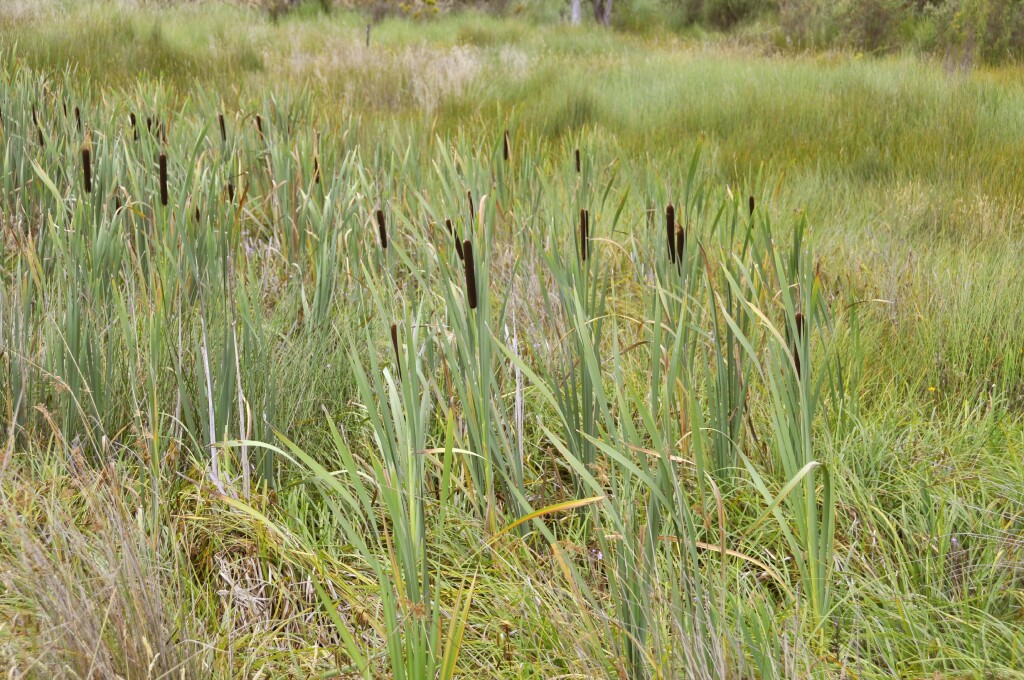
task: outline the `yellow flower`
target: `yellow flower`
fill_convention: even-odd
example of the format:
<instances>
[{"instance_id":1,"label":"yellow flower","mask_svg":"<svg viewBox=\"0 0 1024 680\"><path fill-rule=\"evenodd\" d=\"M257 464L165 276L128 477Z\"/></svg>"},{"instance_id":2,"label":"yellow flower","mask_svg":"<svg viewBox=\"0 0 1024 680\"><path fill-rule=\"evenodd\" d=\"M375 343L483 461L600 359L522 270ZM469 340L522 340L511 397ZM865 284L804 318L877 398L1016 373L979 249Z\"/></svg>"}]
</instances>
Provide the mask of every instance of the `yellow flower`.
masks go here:
<instances>
[{"instance_id":1,"label":"yellow flower","mask_svg":"<svg viewBox=\"0 0 1024 680\"><path fill-rule=\"evenodd\" d=\"M938 389L934 386L929 386L928 389L928 391L932 392L936 392L937 390Z\"/></svg>"}]
</instances>

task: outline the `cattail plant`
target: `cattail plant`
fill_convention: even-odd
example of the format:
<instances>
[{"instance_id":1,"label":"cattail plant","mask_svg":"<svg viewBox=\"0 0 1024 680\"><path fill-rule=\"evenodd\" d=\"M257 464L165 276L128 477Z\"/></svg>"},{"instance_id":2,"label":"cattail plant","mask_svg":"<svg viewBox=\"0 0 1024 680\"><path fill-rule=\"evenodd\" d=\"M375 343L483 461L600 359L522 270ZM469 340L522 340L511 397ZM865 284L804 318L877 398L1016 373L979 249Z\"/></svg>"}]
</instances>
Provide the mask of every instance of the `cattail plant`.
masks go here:
<instances>
[{"instance_id":1,"label":"cattail plant","mask_svg":"<svg viewBox=\"0 0 1024 680\"><path fill-rule=\"evenodd\" d=\"M580 221L579 225L580 235L580 253L582 261L586 262L588 254L589 236L589 211L585 209L581 209L580 214Z\"/></svg>"},{"instance_id":2,"label":"cattail plant","mask_svg":"<svg viewBox=\"0 0 1024 680\"><path fill-rule=\"evenodd\" d=\"M153 122L151 117L147 117L146 121L147 127L147 132L151 134L152 132L152 126Z\"/></svg>"},{"instance_id":3,"label":"cattail plant","mask_svg":"<svg viewBox=\"0 0 1024 680\"><path fill-rule=\"evenodd\" d=\"M234 202L235 188L233 182L229 181L227 185L227 191L228 201L232 203Z\"/></svg>"},{"instance_id":4,"label":"cattail plant","mask_svg":"<svg viewBox=\"0 0 1024 680\"><path fill-rule=\"evenodd\" d=\"M798 381L801 377L801 371L800 348L804 332L804 316L802 312L796 312L794 319L796 332L796 336L793 340L793 354L796 374Z\"/></svg>"},{"instance_id":5,"label":"cattail plant","mask_svg":"<svg viewBox=\"0 0 1024 680\"><path fill-rule=\"evenodd\" d=\"M755 198L753 195L749 195L748 204L749 214L752 215L755 210Z\"/></svg>"},{"instance_id":6,"label":"cattail plant","mask_svg":"<svg viewBox=\"0 0 1024 680\"><path fill-rule=\"evenodd\" d=\"M133 132L133 138L136 142L139 138L136 116L134 112L130 112L130 122Z\"/></svg>"},{"instance_id":7,"label":"cattail plant","mask_svg":"<svg viewBox=\"0 0 1024 680\"><path fill-rule=\"evenodd\" d=\"M80 134L82 133L82 125L80 111L79 107L75 106L74 110L75 120L76 118L77 129Z\"/></svg>"},{"instance_id":8,"label":"cattail plant","mask_svg":"<svg viewBox=\"0 0 1024 680\"><path fill-rule=\"evenodd\" d=\"M579 174L581 171L581 156L579 148L575 148L575 162L576 172Z\"/></svg>"},{"instance_id":9,"label":"cattail plant","mask_svg":"<svg viewBox=\"0 0 1024 680\"><path fill-rule=\"evenodd\" d=\"M469 206L470 221L471 225L475 217L475 209L471 190L467 190L467 198Z\"/></svg>"},{"instance_id":10,"label":"cattail plant","mask_svg":"<svg viewBox=\"0 0 1024 680\"><path fill-rule=\"evenodd\" d=\"M470 309L477 309L477 293L475 267L471 240L465 239L463 246L465 272L466 290L468 302Z\"/></svg>"},{"instance_id":11,"label":"cattail plant","mask_svg":"<svg viewBox=\"0 0 1024 680\"><path fill-rule=\"evenodd\" d=\"M385 218L383 210L379 208L376 211L376 217L381 245L382 249L386 251L388 247L388 242Z\"/></svg>"},{"instance_id":12,"label":"cattail plant","mask_svg":"<svg viewBox=\"0 0 1024 680\"><path fill-rule=\"evenodd\" d=\"M397 325L394 322L391 326L391 336L398 372L399 380L402 379L401 359L399 350Z\"/></svg>"},{"instance_id":13,"label":"cattail plant","mask_svg":"<svg viewBox=\"0 0 1024 680\"><path fill-rule=\"evenodd\" d=\"M503 145L503 156L505 163L509 162L510 158L510 145L509 134L507 130L504 132Z\"/></svg>"},{"instance_id":14,"label":"cattail plant","mask_svg":"<svg viewBox=\"0 0 1024 680\"><path fill-rule=\"evenodd\" d=\"M263 139L264 135L262 119L260 114L256 114L255 119L257 129L261 139Z\"/></svg>"},{"instance_id":15,"label":"cattail plant","mask_svg":"<svg viewBox=\"0 0 1024 680\"><path fill-rule=\"evenodd\" d=\"M675 234L676 230L675 217L675 209L673 205L669 204L666 209L666 224L667 246L670 262L674 263L676 259L676 251Z\"/></svg>"},{"instance_id":16,"label":"cattail plant","mask_svg":"<svg viewBox=\"0 0 1024 680\"><path fill-rule=\"evenodd\" d=\"M460 260L464 260L463 244L455 230L451 218L445 220L445 225L449 233L455 239L456 251Z\"/></svg>"},{"instance_id":17,"label":"cattail plant","mask_svg":"<svg viewBox=\"0 0 1024 680\"><path fill-rule=\"evenodd\" d=\"M91 152L89 146L83 146L81 150L82 157L83 179L84 189L87 194L91 193L92 187L91 158Z\"/></svg>"},{"instance_id":18,"label":"cattail plant","mask_svg":"<svg viewBox=\"0 0 1024 680\"><path fill-rule=\"evenodd\" d=\"M159 174L160 196L161 204L165 207L168 203L167 170L167 158L165 153L161 153L159 157Z\"/></svg>"},{"instance_id":19,"label":"cattail plant","mask_svg":"<svg viewBox=\"0 0 1024 680\"><path fill-rule=\"evenodd\" d=\"M222 143L226 143L226 129L224 117L222 113L218 115L218 120L222 142Z\"/></svg>"}]
</instances>

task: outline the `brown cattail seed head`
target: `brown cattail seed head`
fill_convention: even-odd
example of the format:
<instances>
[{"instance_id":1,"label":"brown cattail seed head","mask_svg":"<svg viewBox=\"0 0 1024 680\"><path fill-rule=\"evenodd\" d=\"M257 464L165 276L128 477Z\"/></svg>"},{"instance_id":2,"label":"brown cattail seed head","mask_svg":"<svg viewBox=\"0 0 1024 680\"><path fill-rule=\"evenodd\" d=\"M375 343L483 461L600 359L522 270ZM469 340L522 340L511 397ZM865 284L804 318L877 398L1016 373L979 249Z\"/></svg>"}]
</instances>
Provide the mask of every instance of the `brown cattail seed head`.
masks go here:
<instances>
[{"instance_id":1,"label":"brown cattail seed head","mask_svg":"<svg viewBox=\"0 0 1024 680\"><path fill-rule=\"evenodd\" d=\"M475 208L474 204L471 190L467 190L467 196L469 207L470 221L472 222L475 218Z\"/></svg>"},{"instance_id":2,"label":"brown cattail seed head","mask_svg":"<svg viewBox=\"0 0 1024 680\"><path fill-rule=\"evenodd\" d=\"M400 380L402 374L400 353L399 350L397 325L393 323L391 326L391 337L397 365Z\"/></svg>"},{"instance_id":3,"label":"brown cattail seed head","mask_svg":"<svg viewBox=\"0 0 1024 680\"><path fill-rule=\"evenodd\" d=\"M451 219L445 219L445 225L450 235L454 238L457 254L460 260L464 260L464 254L462 241L460 240L458 235L455 231Z\"/></svg>"},{"instance_id":4,"label":"brown cattail seed head","mask_svg":"<svg viewBox=\"0 0 1024 680\"><path fill-rule=\"evenodd\" d=\"M382 249L386 250L388 246L388 240L384 213L382 209L377 209L376 216L378 226L380 241Z\"/></svg>"},{"instance_id":5,"label":"brown cattail seed head","mask_svg":"<svg viewBox=\"0 0 1024 680\"><path fill-rule=\"evenodd\" d=\"M467 298L470 309L477 309L477 289L475 273L475 266L471 241L468 239L464 241L463 247Z\"/></svg>"},{"instance_id":6,"label":"brown cattail seed head","mask_svg":"<svg viewBox=\"0 0 1024 680\"><path fill-rule=\"evenodd\" d=\"M83 172L84 188L86 193L91 193L92 187L91 158L91 150L87 147L83 147L81 151L82 155Z\"/></svg>"},{"instance_id":7,"label":"brown cattail seed head","mask_svg":"<svg viewBox=\"0 0 1024 680\"><path fill-rule=\"evenodd\" d=\"M218 119L222 142L226 142L226 131L225 122L223 114L218 114Z\"/></svg>"},{"instance_id":8,"label":"brown cattail seed head","mask_svg":"<svg viewBox=\"0 0 1024 680\"><path fill-rule=\"evenodd\" d=\"M255 118L257 129L259 134L262 139L263 136L263 127L261 115L257 114Z\"/></svg>"},{"instance_id":9,"label":"brown cattail seed head","mask_svg":"<svg viewBox=\"0 0 1024 680\"><path fill-rule=\"evenodd\" d=\"M167 170L167 158L165 153L161 153L159 157L159 174L160 196L161 204L165 207L168 203Z\"/></svg>"},{"instance_id":10,"label":"brown cattail seed head","mask_svg":"<svg viewBox=\"0 0 1024 680\"><path fill-rule=\"evenodd\" d=\"M82 124L81 119L80 110L77 105L74 109L74 115L75 115L78 132L81 133L82 131Z\"/></svg>"},{"instance_id":11,"label":"brown cattail seed head","mask_svg":"<svg viewBox=\"0 0 1024 680\"><path fill-rule=\"evenodd\" d=\"M227 185L227 193L229 202L233 202L234 200L235 188L232 182L229 181Z\"/></svg>"},{"instance_id":12,"label":"brown cattail seed head","mask_svg":"<svg viewBox=\"0 0 1024 680\"><path fill-rule=\"evenodd\" d=\"M582 261L586 262L588 254L589 234L589 211L583 208L580 212L580 252Z\"/></svg>"},{"instance_id":13,"label":"brown cattail seed head","mask_svg":"<svg viewBox=\"0 0 1024 680\"><path fill-rule=\"evenodd\" d=\"M749 214L752 215L755 210L755 198L753 195L749 195L748 204Z\"/></svg>"},{"instance_id":14,"label":"brown cattail seed head","mask_svg":"<svg viewBox=\"0 0 1024 680\"><path fill-rule=\"evenodd\" d=\"M793 346L793 354L797 379L802 378L800 354L801 340L803 338L805 321L804 316L801 312L797 312L794 318L796 333L796 337Z\"/></svg>"},{"instance_id":15,"label":"brown cattail seed head","mask_svg":"<svg viewBox=\"0 0 1024 680\"><path fill-rule=\"evenodd\" d=\"M581 172L581 156L580 151L577 147L575 150L575 162L576 172L579 173Z\"/></svg>"},{"instance_id":16,"label":"brown cattail seed head","mask_svg":"<svg viewBox=\"0 0 1024 680\"><path fill-rule=\"evenodd\" d=\"M673 205L669 204L666 209L666 227L667 243L670 262L674 263L676 258L675 237L676 226L675 221L675 209Z\"/></svg>"},{"instance_id":17,"label":"brown cattail seed head","mask_svg":"<svg viewBox=\"0 0 1024 680\"><path fill-rule=\"evenodd\" d=\"M506 163L510 160L510 145L509 134L507 130L504 132L503 145L503 156Z\"/></svg>"}]
</instances>

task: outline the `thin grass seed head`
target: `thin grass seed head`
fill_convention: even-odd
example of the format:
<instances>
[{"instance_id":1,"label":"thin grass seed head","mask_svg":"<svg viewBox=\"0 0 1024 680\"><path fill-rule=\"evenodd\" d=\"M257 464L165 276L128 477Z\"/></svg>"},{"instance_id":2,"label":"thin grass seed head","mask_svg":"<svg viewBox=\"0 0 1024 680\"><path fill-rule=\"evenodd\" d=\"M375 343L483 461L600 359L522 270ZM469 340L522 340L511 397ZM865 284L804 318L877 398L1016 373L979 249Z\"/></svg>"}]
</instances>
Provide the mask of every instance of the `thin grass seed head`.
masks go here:
<instances>
[{"instance_id":1,"label":"thin grass seed head","mask_svg":"<svg viewBox=\"0 0 1024 680\"><path fill-rule=\"evenodd\" d=\"M477 309L477 288L475 272L475 266L471 240L466 239L463 244L466 290L467 298L470 309Z\"/></svg>"},{"instance_id":2,"label":"thin grass seed head","mask_svg":"<svg viewBox=\"0 0 1024 680\"><path fill-rule=\"evenodd\" d=\"M167 168L167 160L166 153L160 153L159 158L159 177L160 197L161 205L167 206L168 202Z\"/></svg>"},{"instance_id":3,"label":"thin grass seed head","mask_svg":"<svg viewBox=\"0 0 1024 680\"><path fill-rule=\"evenodd\" d=\"M83 146L81 150L82 157L83 179L84 189L87 194L91 193L92 189L91 156L91 152L89 146Z\"/></svg>"},{"instance_id":4,"label":"thin grass seed head","mask_svg":"<svg viewBox=\"0 0 1024 680\"><path fill-rule=\"evenodd\" d=\"M674 263L676 259L675 238L676 227L675 216L675 209L673 205L669 204L666 209L666 225L667 247L670 263Z\"/></svg>"},{"instance_id":5,"label":"thin grass seed head","mask_svg":"<svg viewBox=\"0 0 1024 680\"><path fill-rule=\"evenodd\" d=\"M376 211L376 217L379 233L380 242L382 249L386 251L388 247L388 241L385 217L383 210L379 208Z\"/></svg>"}]
</instances>

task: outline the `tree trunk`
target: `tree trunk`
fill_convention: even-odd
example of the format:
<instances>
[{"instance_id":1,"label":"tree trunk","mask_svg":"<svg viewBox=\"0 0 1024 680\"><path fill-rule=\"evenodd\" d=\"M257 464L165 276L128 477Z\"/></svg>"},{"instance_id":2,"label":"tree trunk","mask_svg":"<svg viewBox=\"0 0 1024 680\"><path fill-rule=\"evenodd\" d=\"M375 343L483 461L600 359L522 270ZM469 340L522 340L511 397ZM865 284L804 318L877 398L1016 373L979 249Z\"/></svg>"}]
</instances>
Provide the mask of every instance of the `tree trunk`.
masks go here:
<instances>
[{"instance_id":1,"label":"tree trunk","mask_svg":"<svg viewBox=\"0 0 1024 680\"><path fill-rule=\"evenodd\" d=\"M602 16L600 20L603 25L607 27L611 25L611 19L613 0L604 0L603 5L603 11Z\"/></svg>"},{"instance_id":2,"label":"tree trunk","mask_svg":"<svg viewBox=\"0 0 1024 680\"><path fill-rule=\"evenodd\" d=\"M571 24L575 26L580 25L581 21L581 0L571 0Z\"/></svg>"}]
</instances>

